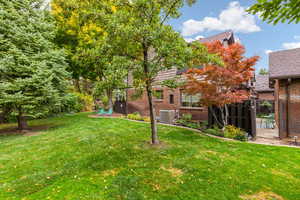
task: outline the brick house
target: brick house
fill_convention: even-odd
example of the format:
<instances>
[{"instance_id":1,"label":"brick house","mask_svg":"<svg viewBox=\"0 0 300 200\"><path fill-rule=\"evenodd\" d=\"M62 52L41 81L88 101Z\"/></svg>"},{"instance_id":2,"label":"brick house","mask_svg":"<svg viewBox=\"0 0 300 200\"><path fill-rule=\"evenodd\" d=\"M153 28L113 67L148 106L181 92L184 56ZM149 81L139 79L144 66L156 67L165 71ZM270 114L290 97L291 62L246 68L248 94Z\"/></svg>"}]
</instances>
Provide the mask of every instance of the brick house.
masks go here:
<instances>
[{"instance_id":1,"label":"brick house","mask_svg":"<svg viewBox=\"0 0 300 200\"><path fill-rule=\"evenodd\" d=\"M257 110L257 114L266 114L272 112L273 114L274 110L274 103L275 99L274 94L274 88L270 88L269 85L269 74L265 75L256 75L255 78L255 92L257 97L256 106ZM260 105L264 102L267 101L273 106L270 108L266 108L263 106Z\"/></svg>"},{"instance_id":2,"label":"brick house","mask_svg":"<svg viewBox=\"0 0 300 200\"><path fill-rule=\"evenodd\" d=\"M279 137L284 138L294 136L300 136L300 48L295 49L286 50L270 53L269 58L270 78L270 82L271 86L275 88L275 116L277 124L279 128Z\"/></svg>"},{"instance_id":3,"label":"brick house","mask_svg":"<svg viewBox=\"0 0 300 200\"><path fill-rule=\"evenodd\" d=\"M154 105L157 117L159 114L160 110L174 110L180 115L188 113L192 115L193 119L198 120L208 120L208 111L206 107L200 107L199 101L202 95L187 95L183 90L179 88L174 90L164 87L160 85L161 82L167 80L172 79L183 74L187 70L179 70L175 67L165 71L161 71L156 78L156 83L154 89L156 91L157 97L154 98ZM148 105L147 96L145 91L141 98L134 100L130 97L135 93L135 89L128 89L127 92L128 99L127 102L127 112L129 113L138 112L142 115L149 115L149 109ZM235 39L234 35L232 31L227 31L207 38L203 38L198 41L201 42L212 42L217 40L221 41L225 45L229 45L234 43ZM129 84L131 82L129 77Z\"/></svg>"}]
</instances>

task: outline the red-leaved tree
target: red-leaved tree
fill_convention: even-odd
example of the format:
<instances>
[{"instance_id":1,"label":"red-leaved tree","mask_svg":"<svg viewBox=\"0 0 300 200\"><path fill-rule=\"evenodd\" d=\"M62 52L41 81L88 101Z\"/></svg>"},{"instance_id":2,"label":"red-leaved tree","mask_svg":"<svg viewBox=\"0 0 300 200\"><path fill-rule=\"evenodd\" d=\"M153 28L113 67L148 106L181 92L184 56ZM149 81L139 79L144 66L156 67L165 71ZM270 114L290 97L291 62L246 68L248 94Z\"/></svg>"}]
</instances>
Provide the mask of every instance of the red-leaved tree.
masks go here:
<instances>
[{"instance_id":1,"label":"red-leaved tree","mask_svg":"<svg viewBox=\"0 0 300 200\"><path fill-rule=\"evenodd\" d=\"M244 57L245 49L243 45L237 43L227 46L222 45L221 41L216 41L214 42L205 44L209 53L218 55L225 65L221 66L214 64L203 64L203 68L192 68L186 73L187 81L185 87L186 91L191 94L201 93L202 97L201 104L208 107L217 106L220 110L222 117L222 122L219 122L213 111L212 111L219 124L226 126L228 123L228 104L241 102L249 98L250 92L245 87L254 75L254 66L260 57L256 56L249 58Z\"/></svg>"}]
</instances>

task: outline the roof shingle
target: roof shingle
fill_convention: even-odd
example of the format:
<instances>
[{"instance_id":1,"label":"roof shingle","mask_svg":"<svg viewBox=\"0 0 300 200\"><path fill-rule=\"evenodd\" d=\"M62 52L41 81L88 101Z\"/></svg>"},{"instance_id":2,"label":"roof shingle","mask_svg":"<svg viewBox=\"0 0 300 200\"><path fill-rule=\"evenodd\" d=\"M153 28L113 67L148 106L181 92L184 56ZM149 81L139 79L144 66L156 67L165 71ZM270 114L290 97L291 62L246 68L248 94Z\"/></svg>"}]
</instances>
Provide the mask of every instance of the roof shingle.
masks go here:
<instances>
[{"instance_id":1,"label":"roof shingle","mask_svg":"<svg viewBox=\"0 0 300 200\"><path fill-rule=\"evenodd\" d=\"M274 89L271 89L269 86L269 75L256 75L255 80L256 78L255 87L255 91L260 92L274 91Z\"/></svg>"},{"instance_id":2,"label":"roof shingle","mask_svg":"<svg viewBox=\"0 0 300 200\"><path fill-rule=\"evenodd\" d=\"M207 43L211 42L218 41L218 40L223 43L223 42L227 40L228 41L232 38L233 40L233 32L231 31L227 31L219 34L204 38L199 39L200 42L203 43ZM235 41L231 42L234 43L234 42Z\"/></svg>"},{"instance_id":3,"label":"roof shingle","mask_svg":"<svg viewBox=\"0 0 300 200\"><path fill-rule=\"evenodd\" d=\"M270 77L271 79L280 78L296 78L300 77L300 48L296 48L296 49L285 50L281 51L273 52L269 54L269 65Z\"/></svg>"}]
</instances>

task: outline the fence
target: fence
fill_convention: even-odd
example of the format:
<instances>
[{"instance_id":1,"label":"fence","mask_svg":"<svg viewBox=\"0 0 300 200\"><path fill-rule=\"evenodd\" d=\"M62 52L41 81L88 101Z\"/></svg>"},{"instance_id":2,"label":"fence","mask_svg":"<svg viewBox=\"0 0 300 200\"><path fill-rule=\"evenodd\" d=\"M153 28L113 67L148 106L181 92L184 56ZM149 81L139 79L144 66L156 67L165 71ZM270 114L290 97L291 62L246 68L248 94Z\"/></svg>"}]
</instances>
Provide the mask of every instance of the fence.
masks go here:
<instances>
[{"instance_id":1,"label":"fence","mask_svg":"<svg viewBox=\"0 0 300 200\"><path fill-rule=\"evenodd\" d=\"M228 105L229 116L228 121L229 124L240 128L244 130L253 137L256 137L256 116L255 101L252 101L248 100L250 101L244 101L243 103L239 103L233 104ZM210 127L215 126L213 125L218 125L216 118L218 119L218 123L222 121L221 112L219 108L217 107L210 107L209 109L208 118L208 122Z\"/></svg>"}]
</instances>

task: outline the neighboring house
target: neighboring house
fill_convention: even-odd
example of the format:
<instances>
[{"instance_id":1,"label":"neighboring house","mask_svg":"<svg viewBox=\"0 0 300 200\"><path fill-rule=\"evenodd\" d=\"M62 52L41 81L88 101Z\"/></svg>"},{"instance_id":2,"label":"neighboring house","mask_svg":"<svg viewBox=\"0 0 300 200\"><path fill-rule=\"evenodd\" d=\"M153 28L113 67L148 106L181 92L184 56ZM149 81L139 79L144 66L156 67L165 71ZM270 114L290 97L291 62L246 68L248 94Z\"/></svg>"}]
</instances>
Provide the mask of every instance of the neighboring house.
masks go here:
<instances>
[{"instance_id":1,"label":"neighboring house","mask_svg":"<svg viewBox=\"0 0 300 200\"><path fill-rule=\"evenodd\" d=\"M274 113L274 99L275 101L274 92L274 88L270 88L269 85L269 74L265 75L256 75L255 80L255 91L257 98L257 102L256 106L257 110L257 114L265 114ZM272 106L273 107L262 106L265 105L265 102L269 102Z\"/></svg>"},{"instance_id":2,"label":"neighboring house","mask_svg":"<svg viewBox=\"0 0 300 200\"><path fill-rule=\"evenodd\" d=\"M286 50L275 52L269 54L269 59L270 79L271 85L275 87L275 115L276 119L279 129L279 137L282 138L294 136L300 136L300 48L295 49Z\"/></svg>"},{"instance_id":3,"label":"neighboring house","mask_svg":"<svg viewBox=\"0 0 300 200\"><path fill-rule=\"evenodd\" d=\"M157 117L159 114L160 110L174 110L180 115L190 113L188 114L192 114L193 119L198 120L208 120L208 112L206 107L202 107L199 103L201 96L200 94L196 95L189 95L185 93L182 89L178 88L173 90L159 85L163 81L173 79L187 71L188 70L179 70L174 67L172 69L160 72L156 78L156 84L154 88L157 94L154 100L154 105ZM142 115L149 115L149 110L147 98L145 91L141 98L134 100L130 97L135 93L135 89L128 89L127 93L129 97L127 101L127 109L128 113L138 112ZM225 45L229 45L234 43L235 41L234 35L232 31L228 31L223 33L218 34L211 37L201 39L198 41L203 43L208 42L212 42L217 40L221 41Z\"/></svg>"}]
</instances>

